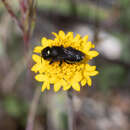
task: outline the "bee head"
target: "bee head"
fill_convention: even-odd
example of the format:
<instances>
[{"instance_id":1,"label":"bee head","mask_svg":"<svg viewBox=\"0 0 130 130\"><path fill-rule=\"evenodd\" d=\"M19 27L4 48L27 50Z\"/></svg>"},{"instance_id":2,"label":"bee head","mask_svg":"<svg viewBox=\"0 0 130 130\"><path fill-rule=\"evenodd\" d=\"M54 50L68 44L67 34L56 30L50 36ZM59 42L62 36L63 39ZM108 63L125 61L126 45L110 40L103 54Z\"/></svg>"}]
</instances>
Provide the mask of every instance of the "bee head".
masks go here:
<instances>
[{"instance_id":1,"label":"bee head","mask_svg":"<svg viewBox=\"0 0 130 130\"><path fill-rule=\"evenodd\" d=\"M51 57L51 48L49 47L47 47L43 49L41 53L43 58L46 59L50 59Z\"/></svg>"}]
</instances>

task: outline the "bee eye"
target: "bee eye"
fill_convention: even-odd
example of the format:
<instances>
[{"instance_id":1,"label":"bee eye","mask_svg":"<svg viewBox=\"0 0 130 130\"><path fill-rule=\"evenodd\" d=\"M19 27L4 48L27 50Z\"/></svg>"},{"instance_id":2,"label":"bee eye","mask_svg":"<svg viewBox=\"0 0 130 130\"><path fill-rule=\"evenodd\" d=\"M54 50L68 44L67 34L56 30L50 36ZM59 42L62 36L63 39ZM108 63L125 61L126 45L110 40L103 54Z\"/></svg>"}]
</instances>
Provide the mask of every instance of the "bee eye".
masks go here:
<instances>
[{"instance_id":1,"label":"bee eye","mask_svg":"<svg viewBox=\"0 0 130 130\"><path fill-rule=\"evenodd\" d=\"M50 53L49 49L47 52L48 56Z\"/></svg>"}]
</instances>

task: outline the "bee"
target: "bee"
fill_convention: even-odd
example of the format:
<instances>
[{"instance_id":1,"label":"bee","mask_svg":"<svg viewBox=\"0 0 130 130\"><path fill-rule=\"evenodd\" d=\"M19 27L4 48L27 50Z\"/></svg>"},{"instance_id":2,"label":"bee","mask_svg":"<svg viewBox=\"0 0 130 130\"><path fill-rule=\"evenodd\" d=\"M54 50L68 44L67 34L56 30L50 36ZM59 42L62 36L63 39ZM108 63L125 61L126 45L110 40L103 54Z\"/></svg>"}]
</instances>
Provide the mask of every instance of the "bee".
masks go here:
<instances>
[{"instance_id":1,"label":"bee","mask_svg":"<svg viewBox=\"0 0 130 130\"><path fill-rule=\"evenodd\" d=\"M48 47L44 48L41 52L41 57L45 59L46 60L50 60L50 63L48 64L52 64L54 62L58 61L60 62L59 66L61 66L63 62L67 62L65 63L71 64L82 61L84 59L85 55L84 53L76 49L71 47L68 47L64 48L63 46L51 46L53 47Z\"/></svg>"}]
</instances>

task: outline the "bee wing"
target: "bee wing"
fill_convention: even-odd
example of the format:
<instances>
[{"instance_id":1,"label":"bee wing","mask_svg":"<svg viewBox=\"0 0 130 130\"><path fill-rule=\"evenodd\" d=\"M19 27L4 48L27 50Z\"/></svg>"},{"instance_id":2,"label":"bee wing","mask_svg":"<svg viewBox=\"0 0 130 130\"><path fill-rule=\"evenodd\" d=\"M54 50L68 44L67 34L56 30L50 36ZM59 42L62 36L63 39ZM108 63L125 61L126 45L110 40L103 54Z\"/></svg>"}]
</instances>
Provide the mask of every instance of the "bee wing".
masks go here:
<instances>
[{"instance_id":1,"label":"bee wing","mask_svg":"<svg viewBox=\"0 0 130 130\"><path fill-rule=\"evenodd\" d=\"M78 50L75 49L71 47L67 47L69 48L65 48L64 53L66 54L67 58L66 60L68 61L75 62L80 61L84 58L84 54Z\"/></svg>"},{"instance_id":2,"label":"bee wing","mask_svg":"<svg viewBox=\"0 0 130 130\"><path fill-rule=\"evenodd\" d=\"M65 56L72 57L75 55L75 49L71 48L73 47L69 47L64 49L64 53L67 55Z\"/></svg>"}]
</instances>

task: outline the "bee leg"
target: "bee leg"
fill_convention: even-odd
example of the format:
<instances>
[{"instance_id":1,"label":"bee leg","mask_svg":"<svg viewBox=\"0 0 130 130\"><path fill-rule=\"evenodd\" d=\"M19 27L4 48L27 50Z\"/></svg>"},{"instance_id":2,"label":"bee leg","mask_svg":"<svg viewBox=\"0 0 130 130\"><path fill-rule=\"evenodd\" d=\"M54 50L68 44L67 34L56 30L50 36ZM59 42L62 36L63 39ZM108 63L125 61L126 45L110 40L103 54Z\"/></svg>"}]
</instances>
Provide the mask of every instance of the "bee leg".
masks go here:
<instances>
[{"instance_id":1,"label":"bee leg","mask_svg":"<svg viewBox=\"0 0 130 130\"><path fill-rule=\"evenodd\" d=\"M62 61L61 60L59 66L61 66L62 65Z\"/></svg>"},{"instance_id":2,"label":"bee leg","mask_svg":"<svg viewBox=\"0 0 130 130\"><path fill-rule=\"evenodd\" d=\"M61 48L63 48L63 45L61 45Z\"/></svg>"},{"instance_id":3,"label":"bee leg","mask_svg":"<svg viewBox=\"0 0 130 130\"><path fill-rule=\"evenodd\" d=\"M49 64L51 65L54 61L55 60L51 60Z\"/></svg>"},{"instance_id":4,"label":"bee leg","mask_svg":"<svg viewBox=\"0 0 130 130\"><path fill-rule=\"evenodd\" d=\"M68 64L73 64L71 63L66 60L64 61Z\"/></svg>"}]
</instances>

